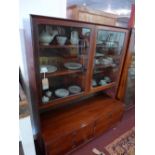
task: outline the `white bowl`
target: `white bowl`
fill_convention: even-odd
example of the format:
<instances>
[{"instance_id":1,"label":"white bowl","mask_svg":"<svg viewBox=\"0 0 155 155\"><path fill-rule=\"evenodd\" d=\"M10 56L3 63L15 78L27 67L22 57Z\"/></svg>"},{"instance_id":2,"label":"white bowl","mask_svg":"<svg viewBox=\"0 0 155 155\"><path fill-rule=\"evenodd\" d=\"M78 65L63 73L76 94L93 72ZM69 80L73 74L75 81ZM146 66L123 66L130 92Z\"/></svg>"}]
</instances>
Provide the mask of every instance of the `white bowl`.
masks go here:
<instances>
[{"instance_id":1,"label":"white bowl","mask_svg":"<svg viewBox=\"0 0 155 155\"><path fill-rule=\"evenodd\" d=\"M102 86L107 84L106 80L100 80L99 84L102 85Z\"/></svg>"},{"instance_id":2,"label":"white bowl","mask_svg":"<svg viewBox=\"0 0 155 155\"><path fill-rule=\"evenodd\" d=\"M49 43L53 40L54 36L52 36L46 32L43 32L39 37L39 42L40 40L41 44L45 45L49 45Z\"/></svg>"},{"instance_id":3,"label":"white bowl","mask_svg":"<svg viewBox=\"0 0 155 155\"><path fill-rule=\"evenodd\" d=\"M57 36L56 39L57 37L57 41L59 45L64 45L66 43L67 37L63 36Z\"/></svg>"}]
</instances>

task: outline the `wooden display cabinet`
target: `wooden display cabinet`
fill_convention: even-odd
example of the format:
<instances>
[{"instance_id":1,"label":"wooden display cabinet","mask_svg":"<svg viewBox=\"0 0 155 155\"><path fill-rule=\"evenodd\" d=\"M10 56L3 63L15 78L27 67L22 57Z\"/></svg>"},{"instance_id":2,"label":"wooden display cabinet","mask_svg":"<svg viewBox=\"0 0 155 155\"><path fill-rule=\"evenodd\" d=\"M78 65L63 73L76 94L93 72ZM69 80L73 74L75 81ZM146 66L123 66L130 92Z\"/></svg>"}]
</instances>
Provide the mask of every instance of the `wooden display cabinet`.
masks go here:
<instances>
[{"instance_id":1,"label":"wooden display cabinet","mask_svg":"<svg viewBox=\"0 0 155 155\"><path fill-rule=\"evenodd\" d=\"M125 54L128 41L128 29L117 27L112 27L94 23L82 22L72 20L47 17L43 16L31 15L30 20L32 24L26 27L27 57L30 85L32 111L36 119L34 119L38 134L43 140L46 154L50 155L63 154L78 147L81 144L87 142L105 131L119 121L123 114L123 104L114 98L116 94ZM113 89L113 98L110 97L103 93L110 89Z\"/></svg>"},{"instance_id":2,"label":"wooden display cabinet","mask_svg":"<svg viewBox=\"0 0 155 155\"><path fill-rule=\"evenodd\" d=\"M118 15L110 13L109 13L102 11L92 9L88 7L75 5L74 5L67 7L67 18L68 18L81 21L85 21L89 22L102 24L107 25L115 26L117 22Z\"/></svg>"}]
</instances>

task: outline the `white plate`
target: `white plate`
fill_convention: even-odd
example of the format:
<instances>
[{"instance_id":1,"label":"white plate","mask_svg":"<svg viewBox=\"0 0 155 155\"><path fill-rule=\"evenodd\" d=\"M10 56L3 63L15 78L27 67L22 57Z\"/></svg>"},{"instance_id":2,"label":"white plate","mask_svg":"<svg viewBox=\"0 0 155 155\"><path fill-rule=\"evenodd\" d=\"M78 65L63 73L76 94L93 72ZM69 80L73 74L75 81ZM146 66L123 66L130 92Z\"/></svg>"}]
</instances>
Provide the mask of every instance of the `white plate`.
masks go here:
<instances>
[{"instance_id":1,"label":"white plate","mask_svg":"<svg viewBox=\"0 0 155 155\"><path fill-rule=\"evenodd\" d=\"M77 85L73 85L68 87L69 92L75 94L81 92L81 88Z\"/></svg>"},{"instance_id":2,"label":"white plate","mask_svg":"<svg viewBox=\"0 0 155 155\"><path fill-rule=\"evenodd\" d=\"M64 66L68 69L74 70L79 69L82 67L82 64L73 62L67 62L69 63L65 63Z\"/></svg>"},{"instance_id":3,"label":"white plate","mask_svg":"<svg viewBox=\"0 0 155 155\"><path fill-rule=\"evenodd\" d=\"M57 71L57 67L52 65L41 65L40 68L40 73L44 73L42 69L45 68L47 68L48 73L51 73Z\"/></svg>"},{"instance_id":4,"label":"white plate","mask_svg":"<svg viewBox=\"0 0 155 155\"><path fill-rule=\"evenodd\" d=\"M61 88L56 90L55 91L55 95L58 97L62 97L60 98L67 97L69 95L69 91L66 89Z\"/></svg>"},{"instance_id":5,"label":"white plate","mask_svg":"<svg viewBox=\"0 0 155 155\"><path fill-rule=\"evenodd\" d=\"M95 56L104 56L104 54L102 53L98 53L96 52Z\"/></svg>"}]
</instances>

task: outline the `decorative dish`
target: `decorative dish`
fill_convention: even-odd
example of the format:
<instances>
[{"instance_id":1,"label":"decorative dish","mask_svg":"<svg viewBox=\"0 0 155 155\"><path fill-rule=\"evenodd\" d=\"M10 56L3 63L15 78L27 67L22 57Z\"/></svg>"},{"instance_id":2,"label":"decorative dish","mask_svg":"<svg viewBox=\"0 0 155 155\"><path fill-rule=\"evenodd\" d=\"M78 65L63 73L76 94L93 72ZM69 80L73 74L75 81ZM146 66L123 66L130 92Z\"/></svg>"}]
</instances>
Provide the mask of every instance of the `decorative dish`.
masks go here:
<instances>
[{"instance_id":1,"label":"decorative dish","mask_svg":"<svg viewBox=\"0 0 155 155\"><path fill-rule=\"evenodd\" d=\"M68 69L74 70L79 69L82 67L82 64L74 62L67 62L69 63L65 63L64 66Z\"/></svg>"},{"instance_id":2,"label":"decorative dish","mask_svg":"<svg viewBox=\"0 0 155 155\"><path fill-rule=\"evenodd\" d=\"M56 96L61 98L66 97L69 95L69 91L67 89L61 88L56 90L55 89L55 94Z\"/></svg>"},{"instance_id":3,"label":"decorative dish","mask_svg":"<svg viewBox=\"0 0 155 155\"><path fill-rule=\"evenodd\" d=\"M80 87L77 85L73 85L68 87L69 92L75 94L81 92L81 87Z\"/></svg>"}]
</instances>

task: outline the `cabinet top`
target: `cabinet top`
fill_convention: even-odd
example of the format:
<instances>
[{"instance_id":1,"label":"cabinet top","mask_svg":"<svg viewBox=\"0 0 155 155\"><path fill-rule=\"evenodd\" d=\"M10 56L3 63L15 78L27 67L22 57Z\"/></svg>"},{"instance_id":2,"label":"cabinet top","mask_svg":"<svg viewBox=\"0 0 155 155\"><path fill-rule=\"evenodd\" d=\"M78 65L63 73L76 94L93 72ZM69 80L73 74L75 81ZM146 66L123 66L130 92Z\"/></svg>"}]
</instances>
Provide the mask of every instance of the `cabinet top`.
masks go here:
<instances>
[{"instance_id":1,"label":"cabinet top","mask_svg":"<svg viewBox=\"0 0 155 155\"><path fill-rule=\"evenodd\" d=\"M38 15L30 14L30 18L33 20L34 19L39 19L54 20L59 20L63 21L74 22L83 24L87 24L97 26L104 26L113 28L117 28L127 30L129 30L129 28L127 28L116 26L109 25L96 23L88 22L77 20L65 18L61 18L48 16Z\"/></svg>"}]
</instances>

